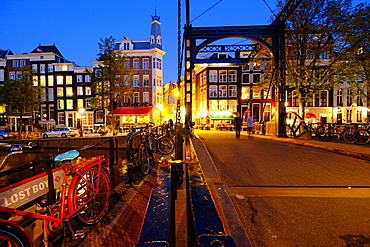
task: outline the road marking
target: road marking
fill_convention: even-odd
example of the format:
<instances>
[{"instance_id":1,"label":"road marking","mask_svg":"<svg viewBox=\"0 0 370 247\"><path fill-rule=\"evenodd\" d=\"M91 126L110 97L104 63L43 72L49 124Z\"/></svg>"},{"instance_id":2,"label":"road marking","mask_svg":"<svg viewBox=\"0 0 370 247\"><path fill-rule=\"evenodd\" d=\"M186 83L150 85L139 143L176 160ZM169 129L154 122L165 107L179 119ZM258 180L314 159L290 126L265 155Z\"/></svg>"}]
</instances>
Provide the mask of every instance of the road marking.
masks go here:
<instances>
[{"instance_id":1,"label":"road marking","mask_svg":"<svg viewBox=\"0 0 370 247\"><path fill-rule=\"evenodd\" d=\"M321 187L315 186L311 187L307 186L300 187L290 186L279 187L269 186L228 186L227 191L230 196L234 196L240 199L244 197L254 197L252 196L261 197L330 197L363 198L370 198L370 187L327 187L323 186Z\"/></svg>"}]
</instances>

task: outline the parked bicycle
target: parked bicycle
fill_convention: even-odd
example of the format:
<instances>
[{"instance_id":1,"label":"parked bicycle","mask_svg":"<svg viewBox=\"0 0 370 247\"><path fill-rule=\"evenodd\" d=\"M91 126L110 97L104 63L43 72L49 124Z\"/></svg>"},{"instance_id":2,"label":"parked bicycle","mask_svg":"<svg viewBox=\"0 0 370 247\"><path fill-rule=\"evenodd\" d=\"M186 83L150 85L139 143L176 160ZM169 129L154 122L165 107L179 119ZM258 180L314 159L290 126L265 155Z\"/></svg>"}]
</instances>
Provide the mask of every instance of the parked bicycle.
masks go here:
<instances>
[{"instance_id":1,"label":"parked bicycle","mask_svg":"<svg viewBox=\"0 0 370 247\"><path fill-rule=\"evenodd\" d=\"M15 172L26 169L35 169L35 167L41 167L44 172L0 188L0 213L7 216L0 220L0 246L32 246L32 242L28 234L23 227L15 222L11 221L11 217L16 216L22 216L31 218L44 220L44 242L50 244L56 242L59 238L63 236L62 228L68 226L74 238L83 238L86 233L82 230L74 231L71 224L72 219L86 225L91 225L100 221L106 213L109 206L111 190L109 171L106 165L104 155L83 159L79 157L79 151L73 150L54 156L49 156L42 160L33 162L26 165L8 170L0 173L0 177L6 176ZM37 202L36 212L28 212L24 207ZM53 240L48 239L53 236Z\"/></svg>"},{"instance_id":2,"label":"parked bicycle","mask_svg":"<svg viewBox=\"0 0 370 247\"><path fill-rule=\"evenodd\" d=\"M364 145L370 142L370 126L365 127L367 128L363 128L357 129L357 131L353 133L353 138L356 144L363 145Z\"/></svg>"},{"instance_id":3,"label":"parked bicycle","mask_svg":"<svg viewBox=\"0 0 370 247\"><path fill-rule=\"evenodd\" d=\"M316 128L316 135L319 139L324 140L328 140L328 141L332 140L336 135L339 140L343 140L346 142L350 144L355 143L354 134L357 130L359 125L355 124L347 124L349 123L341 124L329 123L327 124L322 124Z\"/></svg>"}]
</instances>

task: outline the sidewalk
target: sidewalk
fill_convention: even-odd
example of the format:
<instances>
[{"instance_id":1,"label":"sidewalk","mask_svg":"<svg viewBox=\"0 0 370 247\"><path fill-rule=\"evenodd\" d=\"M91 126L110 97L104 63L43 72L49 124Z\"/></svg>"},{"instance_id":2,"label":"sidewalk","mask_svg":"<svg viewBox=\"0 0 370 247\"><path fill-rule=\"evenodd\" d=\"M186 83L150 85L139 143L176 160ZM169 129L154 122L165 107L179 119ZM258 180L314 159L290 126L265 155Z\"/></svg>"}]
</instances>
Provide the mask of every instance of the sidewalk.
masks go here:
<instances>
[{"instance_id":1,"label":"sidewalk","mask_svg":"<svg viewBox=\"0 0 370 247\"><path fill-rule=\"evenodd\" d=\"M332 141L319 140L314 137L312 139L296 138L278 137L266 135L258 134L254 134L254 137L268 139L275 141L279 141L302 145L338 153L349 156L370 161L370 144L364 145L353 144L349 144L344 141L341 141L333 139ZM247 135L246 133L242 133L243 135Z\"/></svg>"}]
</instances>

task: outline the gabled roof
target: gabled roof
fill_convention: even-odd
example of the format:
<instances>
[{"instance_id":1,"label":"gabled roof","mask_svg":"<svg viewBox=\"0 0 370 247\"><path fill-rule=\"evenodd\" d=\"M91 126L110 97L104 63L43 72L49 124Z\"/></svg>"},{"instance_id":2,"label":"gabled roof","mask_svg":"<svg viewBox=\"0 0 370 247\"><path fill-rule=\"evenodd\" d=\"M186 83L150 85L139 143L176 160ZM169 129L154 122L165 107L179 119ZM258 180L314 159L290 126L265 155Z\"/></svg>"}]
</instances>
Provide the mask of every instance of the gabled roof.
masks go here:
<instances>
[{"instance_id":1,"label":"gabled roof","mask_svg":"<svg viewBox=\"0 0 370 247\"><path fill-rule=\"evenodd\" d=\"M13 55L13 52L10 50L6 50L0 49L0 58L4 58L8 55Z\"/></svg>"},{"instance_id":2,"label":"gabled roof","mask_svg":"<svg viewBox=\"0 0 370 247\"><path fill-rule=\"evenodd\" d=\"M56 46L54 45L56 44L49 46L44 46L40 45L32 51L30 52L33 53L41 53L52 52L62 57L63 57L63 56Z\"/></svg>"}]
</instances>

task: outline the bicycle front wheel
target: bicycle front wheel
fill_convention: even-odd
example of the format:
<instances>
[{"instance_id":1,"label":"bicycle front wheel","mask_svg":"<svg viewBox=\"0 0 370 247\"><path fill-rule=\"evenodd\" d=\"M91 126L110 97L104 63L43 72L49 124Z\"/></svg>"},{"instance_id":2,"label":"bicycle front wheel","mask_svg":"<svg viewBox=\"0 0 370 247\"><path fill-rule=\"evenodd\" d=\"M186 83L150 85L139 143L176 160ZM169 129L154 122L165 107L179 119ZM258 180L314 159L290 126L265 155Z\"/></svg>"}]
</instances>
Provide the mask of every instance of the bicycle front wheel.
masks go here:
<instances>
[{"instance_id":1,"label":"bicycle front wheel","mask_svg":"<svg viewBox=\"0 0 370 247\"><path fill-rule=\"evenodd\" d=\"M163 155L167 155L173 152L175 147L175 145L173 139L169 137L165 136L159 138L157 142L157 150Z\"/></svg>"},{"instance_id":2,"label":"bicycle front wheel","mask_svg":"<svg viewBox=\"0 0 370 247\"><path fill-rule=\"evenodd\" d=\"M344 130L343 135L344 140L348 143L351 144L355 142L354 137L354 135L357 130L352 128L346 128L348 129Z\"/></svg>"},{"instance_id":3,"label":"bicycle front wheel","mask_svg":"<svg viewBox=\"0 0 370 247\"><path fill-rule=\"evenodd\" d=\"M370 136L368 131L364 129L361 129L357 131L354 134L354 139L356 144L363 145L367 144L370 140Z\"/></svg>"},{"instance_id":4,"label":"bicycle front wheel","mask_svg":"<svg viewBox=\"0 0 370 247\"><path fill-rule=\"evenodd\" d=\"M81 176L74 176L71 183L70 188L72 194L69 194L69 202L68 206L72 208L74 211L78 211L79 213L76 218L76 220L83 224L87 225L91 225L96 223L100 221L104 216L109 206L110 201L111 187L109 177L105 171L105 170L94 167L83 172Z\"/></svg>"},{"instance_id":5,"label":"bicycle front wheel","mask_svg":"<svg viewBox=\"0 0 370 247\"><path fill-rule=\"evenodd\" d=\"M138 154L139 166L143 174L145 174L145 175L149 173L150 165L150 158L149 151L145 144L143 143L141 143L138 150Z\"/></svg>"},{"instance_id":6,"label":"bicycle front wheel","mask_svg":"<svg viewBox=\"0 0 370 247\"><path fill-rule=\"evenodd\" d=\"M326 134L325 139L329 141L333 139L334 135L334 128L332 127L328 127Z\"/></svg>"},{"instance_id":7,"label":"bicycle front wheel","mask_svg":"<svg viewBox=\"0 0 370 247\"><path fill-rule=\"evenodd\" d=\"M20 228L14 226L10 224L1 221L0 226L0 247L31 247L32 243L25 231Z\"/></svg>"}]
</instances>

